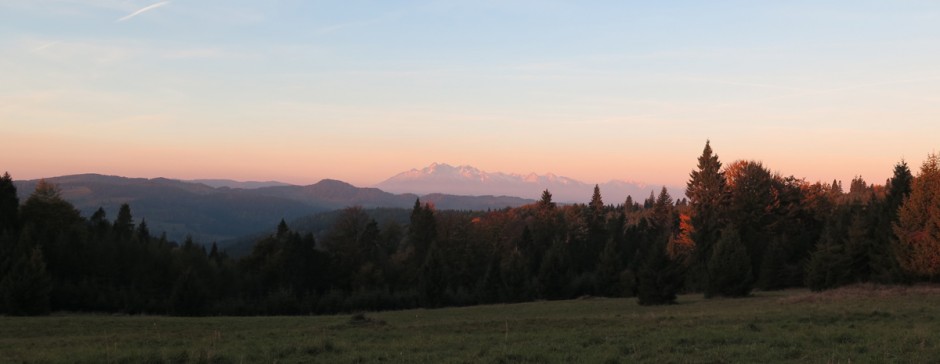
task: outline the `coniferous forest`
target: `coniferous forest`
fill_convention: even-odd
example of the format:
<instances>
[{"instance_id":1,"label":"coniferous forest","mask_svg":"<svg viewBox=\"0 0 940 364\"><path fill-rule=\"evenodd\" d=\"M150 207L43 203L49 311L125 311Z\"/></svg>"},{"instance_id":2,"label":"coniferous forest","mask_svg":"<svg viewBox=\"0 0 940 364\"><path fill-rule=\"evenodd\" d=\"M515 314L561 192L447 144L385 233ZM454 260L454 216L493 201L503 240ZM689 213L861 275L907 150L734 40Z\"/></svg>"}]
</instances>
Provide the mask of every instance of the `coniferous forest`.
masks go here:
<instances>
[{"instance_id":1,"label":"coniferous forest","mask_svg":"<svg viewBox=\"0 0 940 364\"><path fill-rule=\"evenodd\" d=\"M722 162L707 143L689 177L685 196L671 196L665 188L643 201L606 196L597 187L587 204L556 205L549 190L533 205L486 212L442 211L416 200L407 225L379 223L360 207L346 208L325 235L294 231L283 220L270 235L256 241L250 254L238 259L189 239L179 244L149 230L145 220L137 221L127 204L111 219L102 209L86 218L61 197L55 185L41 182L25 201L19 201L11 175L0 178L0 314L41 315L54 311L202 315L269 315L326 313L564 299L586 296L637 297L639 304L672 304L678 293L697 292L709 297L744 297L753 291L803 287L818 291L860 282L903 284L940 279L940 157L932 154L914 173L903 160L894 167L892 178L879 184L856 177L845 187L840 181L814 182L777 173L757 161Z\"/></svg>"}]
</instances>

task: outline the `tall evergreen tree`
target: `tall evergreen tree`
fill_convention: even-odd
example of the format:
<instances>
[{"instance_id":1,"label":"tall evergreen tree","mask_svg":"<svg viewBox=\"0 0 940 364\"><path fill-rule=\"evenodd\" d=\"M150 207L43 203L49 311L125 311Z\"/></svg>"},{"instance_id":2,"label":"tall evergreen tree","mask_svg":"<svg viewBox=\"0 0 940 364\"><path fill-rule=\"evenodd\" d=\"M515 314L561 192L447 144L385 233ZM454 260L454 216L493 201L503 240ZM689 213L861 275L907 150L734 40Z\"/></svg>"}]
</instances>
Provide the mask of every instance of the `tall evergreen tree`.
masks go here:
<instances>
[{"instance_id":1,"label":"tall evergreen tree","mask_svg":"<svg viewBox=\"0 0 940 364\"><path fill-rule=\"evenodd\" d=\"M892 226L898 222L898 212L905 199L910 195L913 176L906 162L903 160L895 165L892 178L887 181L886 187L887 191L883 200L877 203L873 202L871 213L876 216L871 217L875 222L872 235L873 250L871 254L872 281L883 283L893 283L904 282L907 278L904 274L897 259L894 249L897 245L897 237L894 233Z\"/></svg>"},{"instance_id":2,"label":"tall evergreen tree","mask_svg":"<svg viewBox=\"0 0 940 364\"><path fill-rule=\"evenodd\" d=\"M134 230L134 223L129 204L125 203L120 206L119 211L112 228L118 238L124 239L129 238Z\"/></svg>"},{"instance_id":3,"label":"tall evergreen tree","mask_svg":"<svg viewBox=\"0 0 940 364\"><path fill-rule=\"evenodd\" d=\"M893 222L897 219L898 210L911 191L914 178L906 162L902 161L895 165L893 175L888 184L885 205L886 212Z\"/></svg>"},{"instance_id":4,"label":"tall evergreen tree","mask_svg":"<svg viewBox=\"0 0 940 364\"><path fill-rule=\"evenodd\" d=\"M537 206L541 209L553 210L557 205L552 201L552 194L547 189L542 192L541 198L537 204Z\"/></svg>"},{"instance_id":5,"label":"tall evergreen tree","mask_svg":"<svg viewBox=\"0 0 940 364\"><path fill-rule=\"evenodd\" d=\"M661 228L670 229L674 226L674 218L673 214L674 208L673 201L665 186L663 186L653 206L653 212L655 221Z\"/></svg>"},{"instance_id":6,"label":"tall evergreen tree","mask_svg":"<svg viewBox=\"0 0 940 364\"><path fill-rule=\"evenodd\" d=\"M721 224L721 214L724 206L725 186L726 181L722 169L722 165L717 156L713 153L708 140L702 154L698 159L697 170L692 171L687 186L686 195L689 199L691 232L690 236L695 245L694 251L695 263L692 271L706 273L705 269L708 260L712 255L712 251L720 236Z\"/></svg>"},{"instance_id":7,"label":"tall evergreen tree","mask_svg":"<svg viewBox=\"0 0 940 364\"><path fill-rule=\"evenodd\" d=\"M437 235L437 228L433 210L430 206L426 204L422 206L420 199L417 198L410 217L410 224L408 230L408 235L409 241L414 249L414 257L419 264L423 264L427 257L429 247L434 241Z\"/></svg>"},{"instance_id":8,"label":"tall evergreen tree","mask_svg":"<svg viewBox=\"0 0 940 364\"><path fill-rule=\"evenodd\" d=\"M0 179L0 233L6 230L11 231L15 230L18 224L19 216L18 218L19 200L17 194L17 190L9 173L6 171Z\"/></svg>"},{"instance_id":9,"label":"tall evergreen tree","mask_svg":"<svg viewBox=\"0 0 940 364\"><path fill-rule=\"evenodd\" d=\"M598 216L602 215L604 210L604 205L599 187L600 186L596 184L594 188L591 200L589 204L589 207L592 213Z\"/></svg>"}]
</instances>

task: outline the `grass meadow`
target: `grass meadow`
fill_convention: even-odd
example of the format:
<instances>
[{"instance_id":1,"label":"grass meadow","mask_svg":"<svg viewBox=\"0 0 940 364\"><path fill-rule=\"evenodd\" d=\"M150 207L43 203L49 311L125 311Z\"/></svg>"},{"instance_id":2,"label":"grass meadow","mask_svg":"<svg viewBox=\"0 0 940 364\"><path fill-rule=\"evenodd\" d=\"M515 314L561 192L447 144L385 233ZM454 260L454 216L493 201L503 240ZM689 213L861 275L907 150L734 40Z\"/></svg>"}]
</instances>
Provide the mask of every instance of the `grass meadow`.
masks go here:
<instances>
[{"instance_id":1,"label":"grass meadow","mask_svg":"<svg viewBox=\"0 0 940 364\"><path fill-rule=\"evenodd\" d=\"M60 314L44 317L0 317L0 361L12 363L355 363L359 362L502 363L579 362L594 363L728 363L743 362L846 363L940 363L940 288L924 286L908 287L855 286L821 293L798 290L758 293L743 299L703 299L701 295L681 295L676 305L649 307L638 306L635 299L586 298L575 300L326 316L185 318L181 317Z\"/></svg>"}]
</instances>

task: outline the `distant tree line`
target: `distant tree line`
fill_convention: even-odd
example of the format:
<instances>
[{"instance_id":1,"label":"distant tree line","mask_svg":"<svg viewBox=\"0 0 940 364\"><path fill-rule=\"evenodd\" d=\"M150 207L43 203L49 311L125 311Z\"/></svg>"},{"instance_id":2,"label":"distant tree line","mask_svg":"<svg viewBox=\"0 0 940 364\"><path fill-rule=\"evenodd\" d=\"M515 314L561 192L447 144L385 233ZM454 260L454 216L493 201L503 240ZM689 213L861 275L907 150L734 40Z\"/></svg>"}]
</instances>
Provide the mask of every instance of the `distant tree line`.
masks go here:
<instances>
[{"instance_id":1,"label":"distant tree line","mask_svg":"<svg viewBox=\"0 0 940 364\"><path fill-rule=\"evenodd\" d=\"M724 167L707 142L688 183L685 198L675 200L665 188L641 202L629 198L617 204L605 204L597 186L588 204L558 205L547 190L536 204L487 212L439 211L416 200L408 224L379 223L358 206L344 209L328 231L320 236L293 231L283 220L272 234L257 241L249 255L234 260L213 243L209 249L188 239L180 244L151 234L145 221L135 222L128 204L110 221L101 208L88 219L60 196L56 186L42 181L21 205L9 173L0 178L0 314L37 315L55 311L110 312L191 315L259 315L327 313L577 298L583 296L636 297L641 305L673 303L678 293L701 292L707 297L742 297L755 289L768 290L805 286L817 291L859 282L902 284L940 279L940 173L937 155L930 155L915 178L903 160L894 167L894 176L883 185L869 184L860 177L853 178L846 192L840 181L812 183L774 173L756 161L736 161Z\"/></svg>"}]
</instances>

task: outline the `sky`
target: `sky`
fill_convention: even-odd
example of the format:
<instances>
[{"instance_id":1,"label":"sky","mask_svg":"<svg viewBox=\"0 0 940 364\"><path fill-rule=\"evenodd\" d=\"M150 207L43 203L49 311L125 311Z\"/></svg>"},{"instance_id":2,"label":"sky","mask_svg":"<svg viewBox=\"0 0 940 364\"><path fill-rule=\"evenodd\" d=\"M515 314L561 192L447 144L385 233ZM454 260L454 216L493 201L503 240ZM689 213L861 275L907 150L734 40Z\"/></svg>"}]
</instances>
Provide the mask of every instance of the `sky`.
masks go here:
<instances>
[{"instance_id":1,"label":"sky","mask_svg":"<svg viewBox=\"0 0 940 364\"><path fill-rule=\"evenodd\" d=\"M0 0L0 168L19 180L82 173L147 177L275 180L306 185L328 177L367 187L403 171L437 162L511 173L553 173L593 183L616 179L666 185L683 185L708 139L725 165L737 159L759 160L774 171L814 181L849 180L857 174L872 183L883 183L902 158L915 170L940 144L940 1L580 1L528 0L422 1L60 0Z\"/></svg>"}]
</instances>

